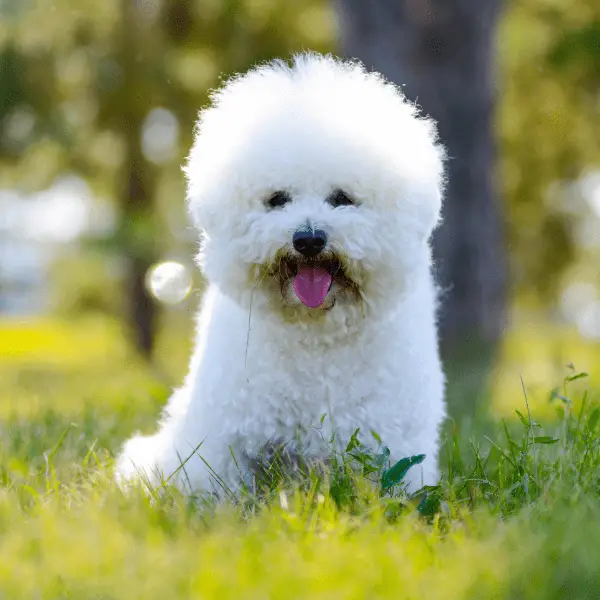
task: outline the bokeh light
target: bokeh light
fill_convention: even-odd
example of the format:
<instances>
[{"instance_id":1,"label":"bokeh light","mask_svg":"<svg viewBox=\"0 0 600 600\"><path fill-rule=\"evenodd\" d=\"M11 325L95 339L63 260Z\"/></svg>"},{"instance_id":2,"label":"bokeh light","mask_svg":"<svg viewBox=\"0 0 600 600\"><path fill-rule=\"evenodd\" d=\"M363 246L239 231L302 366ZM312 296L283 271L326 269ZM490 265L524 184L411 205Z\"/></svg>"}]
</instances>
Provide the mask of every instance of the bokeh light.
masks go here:
<instances>
[{"instance_id":1,"label":"bokeh light","mask_svg":"<svg viewBox=\"0 0 600 600\"><path fill-rule=\"evenodd\" d=\"M148 270L146 281L147 288L154 298L165 304L175 305L183 301L190 293L192 286L192 279L190 271L185 265L174 261L165 261L154 265Z\"/></svg>"}]
</instances>

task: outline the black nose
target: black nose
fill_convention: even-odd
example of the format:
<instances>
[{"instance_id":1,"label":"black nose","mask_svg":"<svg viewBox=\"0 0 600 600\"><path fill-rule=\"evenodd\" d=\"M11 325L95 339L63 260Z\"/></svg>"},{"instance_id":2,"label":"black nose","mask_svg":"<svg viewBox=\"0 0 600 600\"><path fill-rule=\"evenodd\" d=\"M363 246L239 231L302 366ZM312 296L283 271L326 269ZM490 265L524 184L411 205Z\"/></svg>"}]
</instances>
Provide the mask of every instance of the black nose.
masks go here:
<instances>
[{"instance_id":1,"label":"black nose","mask_svg":"<svg viewBox=\"0 0 600 600\"><path fill-rule=\"evenodd\" d=\"M324 248L327 242L327 237L325 232L317 229L318 230L304 230L296 231L293 236L293 246L297 251L306 257L311 258L317 256Z\"/></svg>"}]
</instances>

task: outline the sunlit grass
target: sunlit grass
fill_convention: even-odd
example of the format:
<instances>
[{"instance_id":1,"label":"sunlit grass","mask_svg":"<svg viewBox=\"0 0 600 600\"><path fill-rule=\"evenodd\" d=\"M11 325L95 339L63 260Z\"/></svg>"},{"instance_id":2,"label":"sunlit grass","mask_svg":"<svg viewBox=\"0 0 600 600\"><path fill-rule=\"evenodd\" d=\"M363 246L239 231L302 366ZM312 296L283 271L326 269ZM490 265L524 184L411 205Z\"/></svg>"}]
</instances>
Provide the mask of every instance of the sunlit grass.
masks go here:
<instances>
[{"instance_id":1,"label":"sunlit grass","mask_svg":"<svg viewBox=\"0 0 600 600\"><path fill-rule=\"evenodd\" d=\"M0 359L4 365L14 363L39 363L60 368L87 367L99 361L105 363L109 361L113 362L127 356L127 348L117 323L108 319L84 318L72 321L48 318L41 318L26 320L14 318L0 320Z\"/></svg>"},{"instance_id":2,"label":"sunlit grass","mask_svg":"<svg viewBox=\"0 0 600 600\"><path fill-rule=\"evenodd\" d=\"M518 322L511 330L502 343L501 352L494 369L491 391L491 405L493 413L499 417L513 418L515 409L524 406L523 389L522 380L525 385L531 407L534 408L539 418L555 416L557 403L552 401L552 391L557 387L560 394L564 394L564 378L571 369L566 365L573 365L578 370L589 373L590 378L570 383L568 387L574 398L580 398L590 381L598 382L600 378L600 343L583 339L576 331L559 326L553 326L545 322L536 322L528 318L526 322Z\"/></svg>"},{"instance_id":3,"label":"sunlit grass","mask_svg":"<svg viewBox=\"0 0 600 600\"><path fill-rule=\"evenodd\" d=\"M347 469L313 475L300 486L284 480L255 496L247 492L219 506L208 500L186 499L168 485L152 497L136 489L126 496L112 482L112 458L124 439L135 429L151 430L170 389L185 370L189 342L181 332L161 340L173 364L150 367L135 359L117 326L102 320L71 322L44 320L23 326L1 323L0 336L0 598L88 599L293 598L528 599L599 598L600 576L600 409L597 403L594 346L555 330L517 332L507 338L492 390L491 418L462 428L455 439L450 431L442 453L443 477L439 488L410 500L398 486L383 491L379 471L364 477ZM585 369L592 376L564 381ZM549 402L550 391L557 386L558 397ZM521 386L521 373L527 389L527 404ZM571 359L579 369L564 368Z\"/></svg>"}]
</instances>

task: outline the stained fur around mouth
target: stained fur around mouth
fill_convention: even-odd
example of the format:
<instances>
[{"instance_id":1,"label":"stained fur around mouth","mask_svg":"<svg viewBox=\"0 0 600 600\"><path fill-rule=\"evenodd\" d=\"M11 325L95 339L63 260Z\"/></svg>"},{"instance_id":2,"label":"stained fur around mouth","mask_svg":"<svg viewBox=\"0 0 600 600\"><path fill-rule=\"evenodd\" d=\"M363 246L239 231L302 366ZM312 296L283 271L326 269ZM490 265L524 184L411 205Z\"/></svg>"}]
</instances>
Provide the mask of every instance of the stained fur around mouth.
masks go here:
<instances>
[{"instance_id":1,"label":"stained fur around mouth","mask_svg":"<svg viewBox=\"0 0 600 600\"><path fill-rule=\"evenodd\" d=\"M277 279L281 292L282 296L285 296L285 287L287 283L297 275L301 267L316 267L324 269L332 275L332 285L335 283L343 290L346 297L358 300L362 299L359 285L348 276L342 260L335 253L330 253L313 258L307 258L291 253L287 253L279 256L274 262L268 274ZM333 300L335 305L335 297Z\"/></svg>"}]
</instances>

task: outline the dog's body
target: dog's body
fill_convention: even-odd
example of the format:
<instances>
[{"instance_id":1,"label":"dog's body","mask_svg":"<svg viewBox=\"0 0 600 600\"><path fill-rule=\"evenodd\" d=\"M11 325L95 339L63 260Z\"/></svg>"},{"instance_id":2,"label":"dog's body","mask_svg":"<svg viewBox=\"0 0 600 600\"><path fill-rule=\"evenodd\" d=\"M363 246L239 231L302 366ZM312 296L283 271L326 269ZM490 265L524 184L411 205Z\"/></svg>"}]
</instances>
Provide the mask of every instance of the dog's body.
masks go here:
<instances>
[{"instance_id":1,"label":"dog's body","mask_svg":"<svg viewBox=\"0 0 600 600\"><path fill-rule=\"evenodd\" d=\"M376 450L379 436L395 460L414 454L427 454L421 469L409 473L409 489L437 482L438 428L445 415L443 396L444 379L438 355L435 317L436 295L431 273L429 237L438 219L443 185L443 154L430 121L422 119L396 88L356 64L310 55L296 58L293 68L274 62L230 82L214 97L214 105L201 115L196 139L187 167L190 211L204 238L199 261L209 285L199 316L195 349L185 384L172 396L159 432L151 437L135 437L127 443L117 465L120 480L129 480L141 472L153 482L172 473L191 455L174 479L184 490L189 485L195 491L218 489L223 484L235 489L247 474L248 466L269 441L293 442L303 455L318 457L328 453L331 433L342 447L358 427L361 441Z\"/></svg>"}]
</instances>

